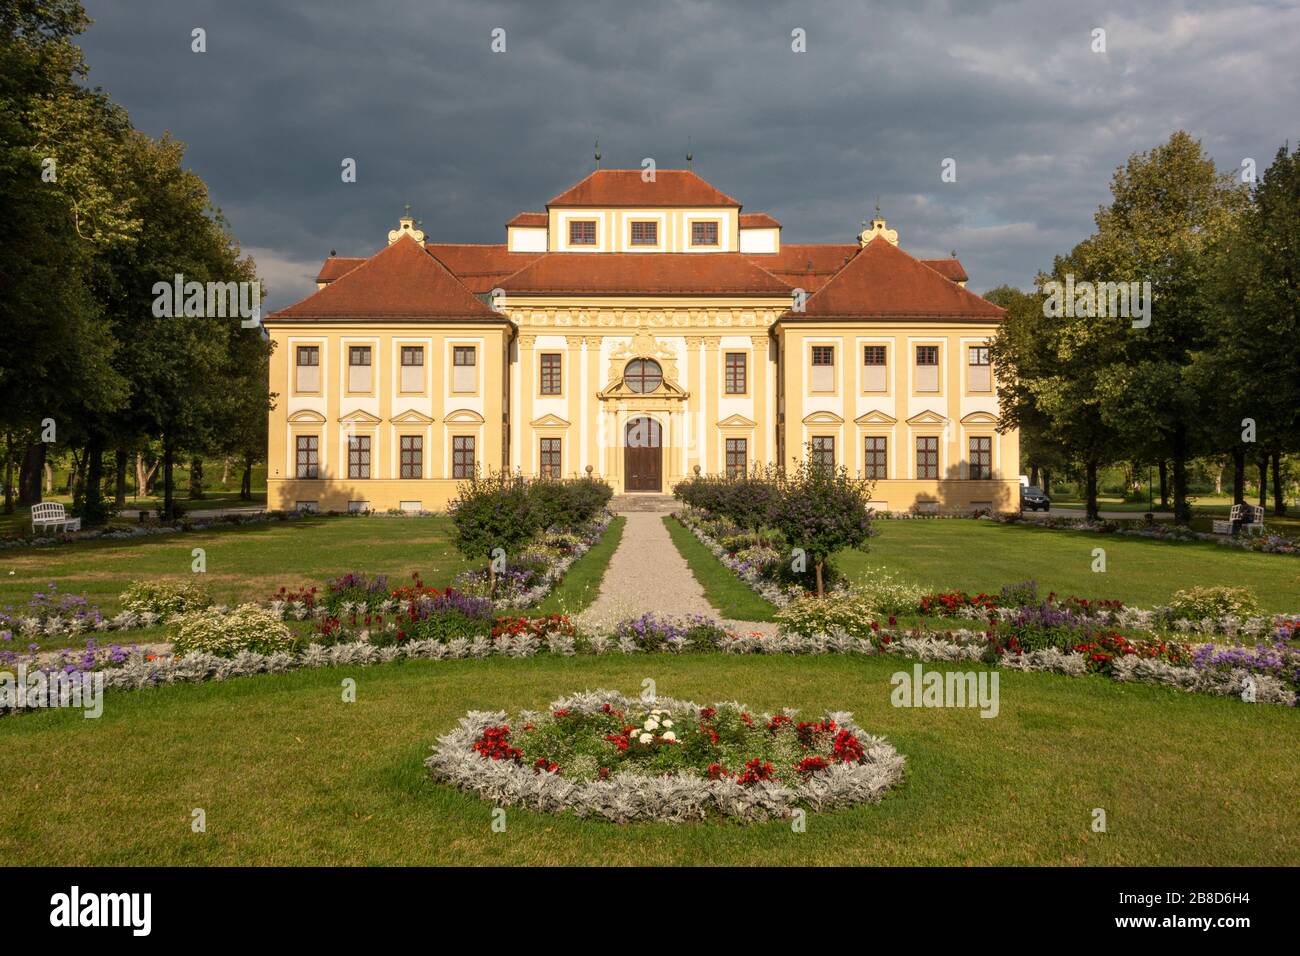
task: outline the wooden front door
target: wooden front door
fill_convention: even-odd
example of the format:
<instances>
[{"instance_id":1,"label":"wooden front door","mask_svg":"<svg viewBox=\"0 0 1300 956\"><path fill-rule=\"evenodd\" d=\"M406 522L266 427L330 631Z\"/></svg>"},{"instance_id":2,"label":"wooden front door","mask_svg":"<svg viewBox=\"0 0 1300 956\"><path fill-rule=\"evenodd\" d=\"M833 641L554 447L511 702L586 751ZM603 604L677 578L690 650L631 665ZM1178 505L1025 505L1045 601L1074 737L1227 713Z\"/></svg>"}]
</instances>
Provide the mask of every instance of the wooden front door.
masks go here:
<instances>
[{"instance_id":1,"label":"wooden front door","mask_svg":"<svg viewBox=\"0 0 1300 956\"><path fill-rule=\"evenodd\" d=\"M662 464L661 427L657 421L648 417L639 417L629 421L625 429L624 491L662 491Z\"/></svg>"}]
</instances>

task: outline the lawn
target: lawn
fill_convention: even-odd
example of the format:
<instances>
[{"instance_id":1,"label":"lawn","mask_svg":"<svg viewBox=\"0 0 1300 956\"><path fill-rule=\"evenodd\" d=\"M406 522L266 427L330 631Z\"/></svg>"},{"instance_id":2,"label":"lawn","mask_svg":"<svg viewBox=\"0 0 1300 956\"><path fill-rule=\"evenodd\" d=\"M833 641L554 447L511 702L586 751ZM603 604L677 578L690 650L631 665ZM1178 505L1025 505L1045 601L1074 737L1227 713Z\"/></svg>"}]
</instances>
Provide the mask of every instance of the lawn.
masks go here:
<instances>
[{"instance_id":1,"label":"lawn","mask_svg":"<svg viewBox=\"0 0 1300 956\"><path fill-rule=\"evenodd\" d=\"M522 612L530 615L553 614L575 615L586 608L597 598L604 573L621 539L626 518L617 515L612 521L599 542L573 564L560 582L538 606Z\"/></svg>"},{"instance_id":2,"label":"lawn","mask_svg":"<svg viewBox=\"0 0 1300 956\"><path fill-rule=\"evenodd\" d=\"M672 516L664 516L663 521L679 553L684 557L694 576L703 588L708 601L724 619L739 621L774 621L775 608L726 567L685 527Z\"/></svg>"},{"instance_id":3,"label":"lawn","mask_svg":"<svg viewBox=\"0 0 1300 956\"><path fill-rule=\"evenodd\" d=\"M405 582L412 571L419 571L426 584L445 587L457 573L472 566L456 550L450 538L451 520L442 516L399 518L306 518L118 540L99 540L0 551L0 607L20 608L53 582L61 593L81 595L110 617L120 609L119 595L131 581L199 576L217 601L227 603L270 599L280 586L322 586L325 579L353 570L387 574L395 585ZM132 641L147 642L167 639L160 627L124 634ZM195 547L206 551L206 572L196 576L191 569ZM85 643L83 638L40 640L43 650Z\"/></svg>"},{"instance_id":4,"label":"lawn","mask_svg":"<svg viewBox=\"0 0 1300 956\"><path fill-rule=\"evenodd\" d=\"M1094 679L1002 672L1000 716L984 720L971 710L898 709L889 705L889 678L901 662L874 658L657 656L430 662L319 670L111 695L98 721L60 710L0 719L0 748L6 755L6 785L0 792L0 855L13 862L56 865L193 864L629 864L838 864L1283 865L1300 863L1300 819L1290 798L1300 786L1294 743L1300 726L1297 710ZM793 833L787 824L617 825L510 809L505 834L490 831L491 804L430 782L421 763L431 744L467 710L537 708L574 689L608 687L635 695L649 675L662 693L703 702L735 698L760 711L793 706L810 715L826 708L851 710L866 731L885 734L908 758L907 781L881 804L808 818L807 833ZM341 703L340 681L357 679L357 703ZM191 809L205 810L207 833L191 832ZM1106 810L1107 833L1091 832L1094 807Z\"/></svg>"},{"instance_id":5,"label":"lawn","mask_svg":"<svg viewBox=\"0 0 1300 956\"><path fill-rule=\"evenodd\" d=\"M880 520L868 553L844 551L834 559L850 579L878 566L901 573L928 588L994 591L1008 583L1035 579L1042 594L1052 591L1085 597L1119 599L1130 605L1148 607L1168 602L1175 590L1200 585L1247 586L1255 592L1263 610L1271 612L1300 612L1300 557L1258 554L1205 542L1178 543L1131 537L998 524L986 520ZM1094 548L1105 549L1106 572L1092 572Z\"/></svg>"}]
</instances>

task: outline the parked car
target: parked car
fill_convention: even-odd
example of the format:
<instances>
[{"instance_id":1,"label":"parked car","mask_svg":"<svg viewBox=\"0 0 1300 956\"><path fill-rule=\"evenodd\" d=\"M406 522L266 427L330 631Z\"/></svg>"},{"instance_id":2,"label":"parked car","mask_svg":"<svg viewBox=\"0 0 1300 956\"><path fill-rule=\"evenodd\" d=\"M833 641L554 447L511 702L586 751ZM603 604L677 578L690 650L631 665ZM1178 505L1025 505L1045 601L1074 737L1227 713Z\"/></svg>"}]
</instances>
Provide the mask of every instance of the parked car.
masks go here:
<instances>
[{"instance_id":1,"label":"parked car","mask_svg":"<svg viewBox=\"0 0 1300 956\"><path fill-rule=\"evenodd\" d=\"M1035 510L1050 511L1051 500L1040 487L1029 485L1022 485L1020 489L1021 510Z\"/></svg>"}]
</instances>

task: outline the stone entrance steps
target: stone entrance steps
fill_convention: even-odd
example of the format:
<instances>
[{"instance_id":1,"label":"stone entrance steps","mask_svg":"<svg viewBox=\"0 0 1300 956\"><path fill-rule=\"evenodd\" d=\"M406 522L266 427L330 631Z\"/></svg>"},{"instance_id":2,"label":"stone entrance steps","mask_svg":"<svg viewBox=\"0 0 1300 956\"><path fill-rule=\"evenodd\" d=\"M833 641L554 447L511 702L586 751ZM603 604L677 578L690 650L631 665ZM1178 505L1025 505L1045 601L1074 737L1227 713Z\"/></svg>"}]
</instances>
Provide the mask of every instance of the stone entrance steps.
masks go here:
<instances>
[{"instance_id":1,"label":"stone entrance steps","mask_svg":"<svg viewBox=\"0 0 1300 956\"><path fill-rule=\"evenodd\" d=\"M666 494L640 493L619 494L612 497L609 507L614 513L643 512L668 513L678 508L680 504L672 495Z\"/></svg>"}]
</instances>

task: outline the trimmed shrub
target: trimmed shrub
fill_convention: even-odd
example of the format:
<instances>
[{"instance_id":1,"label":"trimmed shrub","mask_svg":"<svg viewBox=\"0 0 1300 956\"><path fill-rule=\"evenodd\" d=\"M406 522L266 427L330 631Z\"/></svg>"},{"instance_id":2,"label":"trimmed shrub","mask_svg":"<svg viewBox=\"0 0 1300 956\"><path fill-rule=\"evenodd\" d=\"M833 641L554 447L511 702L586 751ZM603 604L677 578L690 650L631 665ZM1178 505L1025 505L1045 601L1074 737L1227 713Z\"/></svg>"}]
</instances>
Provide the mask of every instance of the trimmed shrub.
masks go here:
<instances>
[{"instance_id":1,"label":"trimmed shrub","mask_svg":"<svg viewBox=\"0 0 1300 956\"><path fill-rule=\"evenodd\" d=\"M119 599L124 610L139 613L153 612L164 617L203 609L211 606L213 602L206 590L198 581L190 579L180 580L162 580L150 582L138 581L130 583Z\"/></svg>"},{"instance_id":2,"label":"trimmed shrub","mask_svg":"<svg viewBox=\"0 0 1300 956\"><path fill-rule=\"evenodd\" d=\"M177 654L201 652L223 657L233 657L241 651L252 651L262 654L291 651L294 646L294 639L288 627L273 613L254 604L243 604L224 614L208 609L183 614L178 622L174 645Z\"/></svg>"},{"instance_id":3,"label":"trimmed shrub","mask_svg":"<svg viewBox=\"0 0 1300 956\"><path fill-rule=\"evenodd\" d=\"M1170 607L1175 617L1196 620L1204 618L1219 618L1225 616L1248 617L1258 612L1258 600L1250 588L1238 587L1206 586L1176 591L1170 603Z\"/></svg>"},{"instance_id":4,"label":"trimmed shrub","mask_svg":"<svg viewBox=\"0 0 1300 956\"><path fill-rule=\"evenodd\" d=\"M829 635L840 632L859 637L868 636L872 631L873 608L863 595L853 592L844 592L821 597L809 595L796 599L776 613L776 619L785 630L807 637L820 634Z\"/></svg>"}]
</instances>

